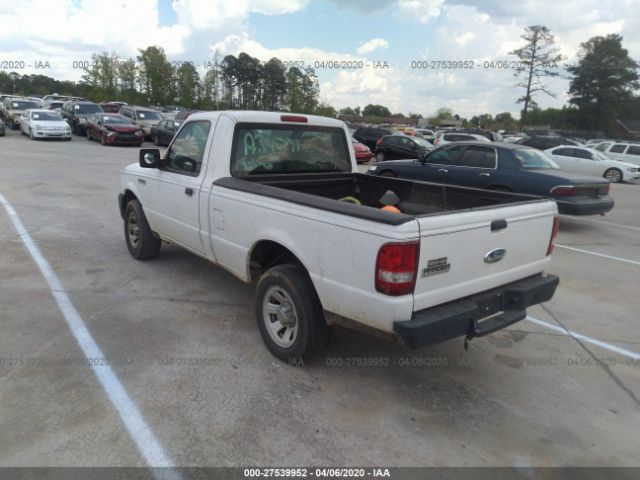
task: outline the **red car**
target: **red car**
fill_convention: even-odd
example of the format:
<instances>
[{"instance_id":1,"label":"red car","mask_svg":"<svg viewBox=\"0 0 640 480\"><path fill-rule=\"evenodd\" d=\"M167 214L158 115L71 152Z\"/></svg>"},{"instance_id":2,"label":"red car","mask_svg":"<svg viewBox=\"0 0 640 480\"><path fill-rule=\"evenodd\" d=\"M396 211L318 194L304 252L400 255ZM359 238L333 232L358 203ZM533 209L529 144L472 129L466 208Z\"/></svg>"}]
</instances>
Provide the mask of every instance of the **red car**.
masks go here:
<instances>
[{"instance_id":1,"label":"red car","mask_svg":"<svg viewBox=\"0 0 640 480\"><path fill-rule=\"evenodd\" d=\"M361 143L354 139L352 139L352 143L354 148L357 163L369 162L373 158L373 154L369 148L365 145Z\"/></svg>"},{"instance_id":2,"label":"red car","mask_svg":"<svg viewBox=\"0 0 640 480\"><path fill-rule=\"evenodd\" d=\"M140 127L132 123L127 117L118 114L102 113L97 113L87 117L86 130L88 140L100 140L103 145L122 144L141 146L144 141L144 134Z\"/></svg>"}]
</instances>

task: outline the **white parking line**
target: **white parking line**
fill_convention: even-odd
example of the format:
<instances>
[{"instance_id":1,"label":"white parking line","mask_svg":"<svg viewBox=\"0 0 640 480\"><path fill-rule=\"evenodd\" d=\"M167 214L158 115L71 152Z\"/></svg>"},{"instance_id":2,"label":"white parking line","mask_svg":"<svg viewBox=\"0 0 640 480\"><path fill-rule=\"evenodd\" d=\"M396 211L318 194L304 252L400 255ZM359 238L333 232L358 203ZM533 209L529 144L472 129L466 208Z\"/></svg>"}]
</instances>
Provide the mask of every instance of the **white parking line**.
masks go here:
<instances>
[{"instance_id":1,"label":"white parking line","mask_svg":"<svg viewBox=\"0 0 640 480\"><path fill-rule=\"evenodd\" d=\"M97 365L97 362L89 362L93 370L109 399L117 411L122 421L149 466L156 467L173 467L172 463L166 454L137 407L109 365ZM4 196L0 193L0 200L11 220L16 230L44 277L56 302L66 321L68 326L87 359L96 358L105 358L103 353L97 344L68 296L64 290L56 274L43 255L25 228L16 212Z\"/></svg>"},{"instance_id":2,"label":"white parking line","mask_svg":"<svg viewBox=\"0 0 640 480\"><path fill-rule=\"evenodd\" d=\"M604 254L587 250L585 250L573 247L557 244L555 246L559 248L562 248L582 253L588 254L605 258L622 262L636 265L640 265L640 261L637 261L609 255Z\"/></svg>"},{"instance_id":3,"label":"white parking line","mask_svg":"<svg viewBox=\"0 0 640 480\"><path fill-rule=\"evenodd\" d=\"M562 218L569 218L567 219L582 221L592 223L607 225L622 228L632 229L633 230L640 231L640 227L634 226L615 223L611 222L595 220L584 218L572 216L567 216L569 217L563 215Z\"/></svg>"},{"instance_id":4,"label":"white parking line","mask_svg":"<svg viewBox=\"0 0 640 480\"><path fill-rule=\"evenodd\" d=\"M556 331L574 338L600 347L613 352L630 358L636 361L640 361L640 353L635 352L618 347L609 343L605 342L586 336L547 322L538 319L527 315L526 320L527 320L540 326Z\"/></svg>"}]
</instances>

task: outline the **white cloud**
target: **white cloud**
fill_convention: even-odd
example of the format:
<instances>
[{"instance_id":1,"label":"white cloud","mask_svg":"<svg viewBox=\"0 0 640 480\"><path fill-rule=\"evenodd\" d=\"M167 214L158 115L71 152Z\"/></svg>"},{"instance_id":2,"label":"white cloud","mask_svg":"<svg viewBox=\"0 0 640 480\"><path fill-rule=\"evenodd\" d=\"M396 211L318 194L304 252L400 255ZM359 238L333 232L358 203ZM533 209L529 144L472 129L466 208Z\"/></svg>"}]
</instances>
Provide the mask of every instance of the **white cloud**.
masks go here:
<instances>
[{"instance_id":1,"label":"white cloud","mask_svg":"<svg viewBox=\"0 0 640 480\"><path fill-rule=\"evenodd\" d=\"M361 55L369 54L378 49L386 49L389 47L389 43L385 40L380 38L374 38L360 45L357 49L357 53Z\"/></svg>"},{"instance_id":2,"label":"white cloud","mask_svg":"<svg viewBox=\"0 0 640 480\"><path fill-rule=\"evenodd\" d=\"M398 0L395 18L406 21L412 21L417 20L422 23L426 23L431 19L439 16L445 0Z\"/></svg>"}]
</instances>

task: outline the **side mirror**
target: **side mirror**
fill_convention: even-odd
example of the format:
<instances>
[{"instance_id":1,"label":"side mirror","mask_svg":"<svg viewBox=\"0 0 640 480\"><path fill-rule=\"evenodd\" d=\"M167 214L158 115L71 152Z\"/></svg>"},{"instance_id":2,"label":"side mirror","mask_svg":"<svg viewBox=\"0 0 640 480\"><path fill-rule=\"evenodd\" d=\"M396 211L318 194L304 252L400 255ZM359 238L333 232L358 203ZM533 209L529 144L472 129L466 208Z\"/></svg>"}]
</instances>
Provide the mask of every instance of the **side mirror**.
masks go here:
<instances>
[{"instance_id":1,"label":"side mirror","mask_svg":"<svg viewBox=\"0 0 640 480\"><path fill-rule=\"evenodd\" d=\"M159 149L140 149L139 154L139 165L143 168L160 168L161 164L161 158Z\"/></svg>"},{"instance_id":2,"label":"side mirror","mask_svg":"<svg viewBox=\"0 0 640 480\"><path fill-rule=\"evenodd\" d=\"M426 163L427 159L427 156L428 152L423 152L418 155L418 161L421 163Z\"/></svg>"}]
</instances>

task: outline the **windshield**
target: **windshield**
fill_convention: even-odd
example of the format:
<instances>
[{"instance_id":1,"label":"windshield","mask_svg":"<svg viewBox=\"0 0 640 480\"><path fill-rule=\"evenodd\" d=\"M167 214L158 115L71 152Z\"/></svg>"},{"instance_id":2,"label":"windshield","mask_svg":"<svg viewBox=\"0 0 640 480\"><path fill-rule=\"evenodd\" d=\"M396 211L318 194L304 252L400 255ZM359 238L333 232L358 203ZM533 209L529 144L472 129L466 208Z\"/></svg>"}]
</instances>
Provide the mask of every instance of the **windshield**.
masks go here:
<instances>
[{"instance_id":1,"label":"windshield","mask_svg":"<svg viewBox=\"0 0 640 480\"><path fill-rule=\"evenodd\" d=\"M231 169L233 174L238 176L269 173L335 172L351 172L351 160L344 130L337 127L323 127L283 125L283 126L249 124L245 125L240 124L237 128L234 140L234 149L231 161Z\"/></svg>"},{"instance_id":2,"label":"windshield","mask_svg":"<svg viewBox=\"0 0 640 480\"><path fill-rule=\"evenodd\" d=\"M520 164L522 169L529 170L556 169L560 169L560 167L544 153L538 150L531 148L532 149L513 150L514 156Z\"/></svg>"},{"instance_id":3,"label":"windshield","mask_svg":"<svg viewBox=\"0 0 640 480\"><path fill-rule=\"evenodd\" d=\"M161 117L158 113L151 111L141 111L137 110L136 112L139 119L142 120L160 120L164 117Z\"/></svg>"},{"instance_id":4,"label":"windshield","mask_svg":"<svg viewBox=\"0 0 640 480\"><path fill-rule=\"evenodd\" d=\"M95 104L78 104L74 106L74 113L77 114L88 114L92 113L101 112L102 110L100 106Z\"/></svg>"},{"instance_id":5,"label":"windshield","mask_svg":"<svg viewBox=\"0 0 640 480\"><path fill-rule=\"evenodd\" d=\"M423 147L429 148L433 147L433 145L425 139L417 137L414 137L413 140L416 143L420 146Z\"/></svg>"},{"instance_id":6,"label":"windshield","mask_svg":"<svg viewBox=\"0 0 640 480\"><path fill-rule=\"evenodd\" d=\"M33 120L42 121L63 121L62 117L58 114L53 112L33 112L32 114L32 118Z\"/></svg>"},{"instance_id":7,"label":"windshield","mask_svg":"<svg viewBox=\"0 0 640 480\"><path fill-rule=\"evenodd\" d=\"M39 104L35 102L27 101L12 101L12 109L17 110L25 110L39 107Z\"/></svg>"},{"instance_id":8,"label":"windshield","mask_svg":"<svg viewBox=\"0 0 640 480\"><path fill-rule=\"evenodd\" d=\"M103 123L108 124L130 124L131 122L126 117L118 116L102 116L102 119Z\"/></svg>"},{"instance_id":9,"label":"windshield","mask_svg":"<svg viewBox=\"0 0 640 480\"><path fill-rule=\"evenodd\" d=\"M593 158L602 161L608 161L610 160L607 156L600 152L592 151Z\"/></svg>"}]
</instances>

